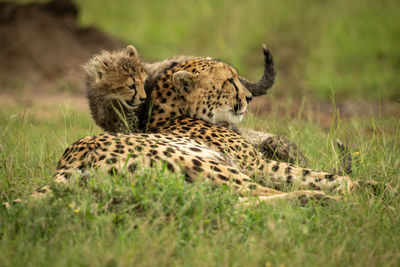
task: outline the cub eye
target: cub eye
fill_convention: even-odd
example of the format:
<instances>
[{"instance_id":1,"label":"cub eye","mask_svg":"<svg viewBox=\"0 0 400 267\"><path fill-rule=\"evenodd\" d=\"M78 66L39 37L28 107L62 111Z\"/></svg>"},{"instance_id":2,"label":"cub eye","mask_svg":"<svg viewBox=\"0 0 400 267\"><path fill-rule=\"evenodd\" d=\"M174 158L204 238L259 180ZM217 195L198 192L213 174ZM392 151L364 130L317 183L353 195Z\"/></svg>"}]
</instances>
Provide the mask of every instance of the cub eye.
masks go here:
<instances>
[{"instance_id":1,"label":"cub eye","mask_svg":"<svg viewBox=\"0 0 400 267\"><path fill-rule=\"evenodd\" d=\"M132 90L135 90L136 89L136 85L134 84L130 85L127 87Z\"/></svg>"}]
</instances>

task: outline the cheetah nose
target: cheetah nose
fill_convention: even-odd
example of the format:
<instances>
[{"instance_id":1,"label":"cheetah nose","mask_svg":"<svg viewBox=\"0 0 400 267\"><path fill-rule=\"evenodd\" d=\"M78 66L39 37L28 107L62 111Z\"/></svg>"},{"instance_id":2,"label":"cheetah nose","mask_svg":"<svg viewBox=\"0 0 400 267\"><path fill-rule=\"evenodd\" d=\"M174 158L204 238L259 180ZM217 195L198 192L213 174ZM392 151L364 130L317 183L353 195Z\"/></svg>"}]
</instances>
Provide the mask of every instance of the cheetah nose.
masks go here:
<instances>
[{"instance_id":1,"label":"cheetah nose","mask_svg":"<svg viewBox=\"0 0 400 267\"><path fill-rule=\"evenodd\" d=\"M248 104L251 100L252 100L253 96L246 96L246 100Z\"/></svg>"},{"instance_id":2,"label":"cheetah nose","mask_svg":"<svg viewBox=\"0 0 400 267\"><path fill-rule=\"evenodd\" d=\"M140 97L139 100L143 102L144 101L147 99L144 97Z\"/></svg>"}]
</instances>

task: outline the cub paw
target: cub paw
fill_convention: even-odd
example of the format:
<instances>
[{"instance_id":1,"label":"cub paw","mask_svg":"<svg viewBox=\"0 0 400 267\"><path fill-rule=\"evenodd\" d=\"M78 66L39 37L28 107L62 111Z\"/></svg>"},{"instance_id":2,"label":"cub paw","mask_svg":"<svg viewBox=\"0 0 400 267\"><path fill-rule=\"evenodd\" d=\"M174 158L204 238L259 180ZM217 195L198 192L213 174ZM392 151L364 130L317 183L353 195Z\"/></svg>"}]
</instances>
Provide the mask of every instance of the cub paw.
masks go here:
<instances>
[{"instance_id":1,"label":"cub paw","mask_svg":"<svg viewBox=\"0 0 400 267\"><path fill-rule=\"evenodd\" d=\"M291 163L299 165L303 167L307 166L307 160L305 156L294 143L285 138L281 136L271 136L264 140L260 145L260 151L266 159L271 159Z\"/></svg>"}]
</instances>

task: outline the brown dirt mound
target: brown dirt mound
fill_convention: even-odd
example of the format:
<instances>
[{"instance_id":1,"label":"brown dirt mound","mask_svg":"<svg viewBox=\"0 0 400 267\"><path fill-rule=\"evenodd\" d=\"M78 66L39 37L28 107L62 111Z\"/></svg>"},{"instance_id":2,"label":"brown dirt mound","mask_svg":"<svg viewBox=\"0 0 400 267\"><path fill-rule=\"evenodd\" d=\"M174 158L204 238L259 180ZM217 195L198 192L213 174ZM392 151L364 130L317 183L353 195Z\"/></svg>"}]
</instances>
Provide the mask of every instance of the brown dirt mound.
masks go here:
<instances>
[{"instance_id":1,"label":"brown dirt mound","mask_svg":"<svg viewBox=\"0 0 400 267\"><path fill-rule=\"evenodd\" d=\"M94 28L81 28L77 22L78 8L69 0L54 0L47 3L34 3L26 5L21 5L9 2L0 2L0 91L16 91L23 90L42 91L46 88L63 88L63 84L67 84L68 90L83 91L84 87L84 75L80 66L93 54L103 49L120 48L124 46L123 42L114 39Z\"/></svg>"}]
</instances>

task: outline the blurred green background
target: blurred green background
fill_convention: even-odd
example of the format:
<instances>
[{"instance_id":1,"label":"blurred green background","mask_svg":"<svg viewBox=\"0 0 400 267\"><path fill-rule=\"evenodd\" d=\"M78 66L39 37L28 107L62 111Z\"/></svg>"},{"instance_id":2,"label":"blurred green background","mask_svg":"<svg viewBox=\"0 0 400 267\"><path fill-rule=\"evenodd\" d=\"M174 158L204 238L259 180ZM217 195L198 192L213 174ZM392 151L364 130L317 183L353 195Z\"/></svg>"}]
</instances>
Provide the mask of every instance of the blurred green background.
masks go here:
<instances>
[{"instance_id":1,"label":"blurred green background","mask_svg":"<svg viewBox=\"0 0 400 267\"><path fill-rule=\"evenodd\" d=\"M381 1L363 0L350 1L342 0L285 0L281 1L261 0L238 1L226 0L212 0L190 1L185 0L167 1L146 1L124 0L117 1L99 0L82 0L76 2L81 9L80 20L83 25L96 25L110 34L136 45L144 58L155 60L182 54L208 56L222 59L234 65L244 76L257 80L262 72L261 44L265 43L272 49L278 69L277 87L285 93L301 94L303 90L320 98L326 98L333 93L337 97L400 100L400 1L386 0Z\"/></svg>"},{"instance_id":2,"label":"blurred green background","mask_svg":"<svg viewBox=\"0 0 400 267\"><path fill-rule=\"evenodd\" d=\"M177 0L173 1L103 0L75 0L80 9L79 20L84 26L96 26L113 36L135 45L145 59L158 60L182 54L214 57L222 59L234 65L244 76L254 79L259 78L262 71L261 43L266 43L272 50L277 64L278 76L275 94L311 95L325 100L332 95L338 98L400 100L400 1L390 0L357 0L353 1L339 0L284 0L280 1L264 0L239 1L235 0L201 0L197 1Z\"/></svg>"}]
</instances>

